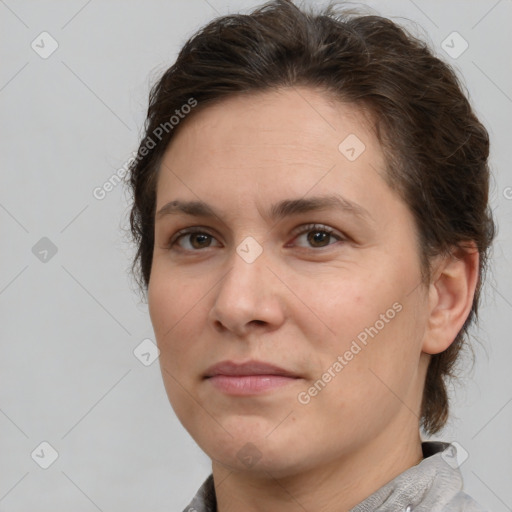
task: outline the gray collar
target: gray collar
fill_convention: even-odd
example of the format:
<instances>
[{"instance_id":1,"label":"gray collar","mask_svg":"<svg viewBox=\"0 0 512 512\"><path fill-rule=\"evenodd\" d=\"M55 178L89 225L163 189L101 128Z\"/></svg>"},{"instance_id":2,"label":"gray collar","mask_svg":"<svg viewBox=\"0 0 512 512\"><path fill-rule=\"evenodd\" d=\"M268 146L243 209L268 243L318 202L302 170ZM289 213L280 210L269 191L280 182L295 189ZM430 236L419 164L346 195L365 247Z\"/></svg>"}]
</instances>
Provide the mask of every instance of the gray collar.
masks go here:
<instances>
[{"instance_id":1,"label":"gray collar","mask_svg":"<svg viewBox=\"0 0 512 512\"><path fill-rule=\"evenodd\" d=\"M422 442L423 459L420 463L410 468L379 489L349 512L430 512L434 510L440 510L456 496L462 488L462 477L456 461L456 454L452 445L440 442Z\"/></svg>"},{"instance_id":2,"label":"gray collar","mask_svg":"<svg viewBox=\"0 0 512 512\"><path fill-rule=\"evenodd\" d=\"M422 443L423 459L419 464L410 468L379 489L349 512L429 512L435 510L440 510L455 498L460 497L462 486L462 477L456 462L456 454L454 446L448 443L429 441ZM212 474L210 474L184 512L194 511L199 512L217 512L216 501Z\"/></svg>"}]
</instances>

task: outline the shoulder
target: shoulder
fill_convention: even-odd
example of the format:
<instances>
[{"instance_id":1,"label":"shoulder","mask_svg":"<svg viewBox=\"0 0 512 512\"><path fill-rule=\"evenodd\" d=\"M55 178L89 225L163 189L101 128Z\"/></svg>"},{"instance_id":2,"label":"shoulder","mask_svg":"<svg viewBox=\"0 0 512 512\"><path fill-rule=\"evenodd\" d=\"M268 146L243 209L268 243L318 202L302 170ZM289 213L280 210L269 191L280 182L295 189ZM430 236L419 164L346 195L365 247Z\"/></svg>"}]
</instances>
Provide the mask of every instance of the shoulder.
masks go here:
<instances>
[{"instance_id":1,"label":"shoulder","mask_svg":"<svg viewBox=\"0 0 512 512\"><path fill-rule=\"evenodd\" d=\"M441 512L490 512L484 508L478 503L470 496L463 491L459 491L458 493L454 495L452 499L444 506Z\"/></svg>"},{"instance_id":2,"label":"shoulder","mask_svg":"<svg viewBox=\"0 0 512 512\"><path fill-rule=\"evenodd\" d=\"M203 483L190 503L182 512L216 512L217 509L213 477L213 474L210 474Z\"/></svg>"}]
</instances>

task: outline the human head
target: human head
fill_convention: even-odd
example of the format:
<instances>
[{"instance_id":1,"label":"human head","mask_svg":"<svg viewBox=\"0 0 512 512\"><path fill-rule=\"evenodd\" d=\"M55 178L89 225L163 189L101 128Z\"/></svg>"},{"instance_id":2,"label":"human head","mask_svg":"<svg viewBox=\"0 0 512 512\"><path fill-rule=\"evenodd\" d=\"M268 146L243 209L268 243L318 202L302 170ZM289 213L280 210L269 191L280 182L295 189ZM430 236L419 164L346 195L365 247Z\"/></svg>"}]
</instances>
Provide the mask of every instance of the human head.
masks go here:
<instances>
[{"instance_id":1,"label":"human head","mask_svg":"<svg viewBox=\"0 0 512 512\"><path fill-rule=\"evenodd\" d=\"M471 310L463 326L449 347L441 353L432 356L426 378L421 414L423 427L430 435L438 432L447 421L449 405L445 379L451 374L470 327L477 313L480 291L489 248L494 235L494 226L488 203L489 173L487 163L489 144L487 132L475 116L455 74L450 67L434 56L427 46L389 20L376 16L357 16L332 6L319 15L307 14L286 0L275 0L247 15L226 16L215 20L202 29L185 44L174 65L169 68L151 91L145 134L141 142L138 155L131 167L130 182L134 198L130 219L137 250L134 264L141 288L146 290L150 281L154 242L154 225L157 180L164 153L180 129L191 123L199 112L232 97L276 90L280 88L305 86L325 91L325 96L356 107L369 114L386 160L385 180L400 196L411 212L416 224L423 282L428 283L432 276L432 263L437 256L449 254L457 247L464 248L472 240L479 251L479 277ZM176 126L168 127L172 115L183 117ZM187 116L183 105L189 105L191 112Z\"/></svg>"}]
</instances>

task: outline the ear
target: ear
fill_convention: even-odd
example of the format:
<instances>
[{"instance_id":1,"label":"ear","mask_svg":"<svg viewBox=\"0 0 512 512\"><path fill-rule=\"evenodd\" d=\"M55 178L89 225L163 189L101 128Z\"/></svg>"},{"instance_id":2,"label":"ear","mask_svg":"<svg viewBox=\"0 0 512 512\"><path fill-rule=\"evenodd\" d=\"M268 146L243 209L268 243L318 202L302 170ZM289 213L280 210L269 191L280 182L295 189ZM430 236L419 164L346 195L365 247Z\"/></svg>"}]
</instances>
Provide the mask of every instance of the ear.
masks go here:
<instances>
[{"instance_id":1,"label":"ear","mask_svg":"<svg viewBox=\"0 0 512 512\"><path fill-rule=\"evenodd\" d=\"M437 354L447 349L452 343L464 324L471 310L475 291L478 279L479 265L479 253L475 243L471 241L463 248L455 248L449 256L438 257L438 263L435 267L429 289L429 316L422 348L423 352L430 354Z\"/></svg>"}]
</instances>

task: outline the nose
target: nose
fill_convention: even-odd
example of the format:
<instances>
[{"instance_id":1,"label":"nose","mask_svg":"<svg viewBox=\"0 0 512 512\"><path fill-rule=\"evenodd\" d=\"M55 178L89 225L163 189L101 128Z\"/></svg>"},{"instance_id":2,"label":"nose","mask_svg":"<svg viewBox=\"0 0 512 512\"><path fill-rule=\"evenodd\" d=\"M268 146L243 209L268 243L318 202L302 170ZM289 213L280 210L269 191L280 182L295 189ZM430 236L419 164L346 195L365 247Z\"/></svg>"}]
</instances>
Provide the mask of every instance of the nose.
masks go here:
<instances>
[{"instance_id":1,"label":"nose","mask_svg":"<svg viewBox=\"0 0 512 512\"><path fill-rule=\"evenodd\" d=\"M268 267L268 262L264 251L255 261L249 262L234 251L229 263L229 270L214 289L214 302L209 313L209 320L218 332L230 332L239 337L243 337L254 331L263 330L267 331L277 329L285 320L284 298L281 294L283 285L275 275Z\"/></svg>"}]
</instances>

